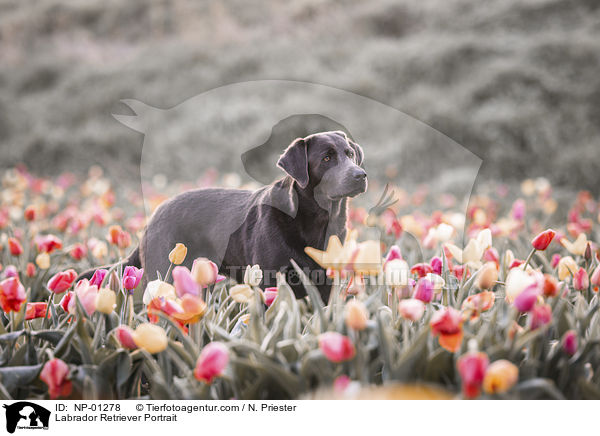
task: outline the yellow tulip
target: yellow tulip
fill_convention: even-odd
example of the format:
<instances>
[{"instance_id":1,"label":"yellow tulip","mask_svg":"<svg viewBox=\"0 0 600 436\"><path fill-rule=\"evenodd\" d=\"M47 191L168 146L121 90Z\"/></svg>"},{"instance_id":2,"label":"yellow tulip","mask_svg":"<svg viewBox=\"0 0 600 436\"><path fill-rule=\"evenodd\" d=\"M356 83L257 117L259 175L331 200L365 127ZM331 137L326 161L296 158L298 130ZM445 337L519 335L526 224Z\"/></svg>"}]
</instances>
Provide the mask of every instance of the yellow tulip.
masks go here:
<instances>
[{"instance_id":1,"label":"yellow tulip","mask_svg":"<svg viewBox=\"0 0 600 436\"><path fill-rule=\"evenodd\" d=\"M504 393L511 389L518 382L519 370L515 365L507 360L502 359L491 363L487 369L483 383L483 388L486 393L491 394Z\"/></svg>"},{"instance_id":2,"label":"yellow tulip","mask_svg":"<svg viewBox=\"0 0 600 436\"><path fill-rule=\"evenodd\" d=\"M98 291L96 298L96 310L103 313L108 314L112 313L112 312L116 306L116 294L111 289L103 288Z\"/></svg>"},{"instance_id":3,"label":"yellow tulip","mask_svg":"<svg viewBox=\"0 0 600 436\"><path fill-rule=\"evenodd\" d=\"M254 295L253 289L249 286L245 284L239 284L230 288L229 294L233 300L239 303L248 303Z\"/></svg>"},{"instance_id":4,"label":"yellow tulip","mask_svg":"<svg viewBox=\"0 0 600 436\"><path fill-rule=\"evenodd\" d=\"M368 313L365 305L361 302L355 299L348 302L345 306L345 322L348 327L352 329L360 331L366 328L368 319Z\"/></svg>"},{"instance_id":5,"label":"yellow tulip","mask_svg":"<svg viewBox=\"0 0 600 436\"><path fill-rule=\"evenodd\" d=\"M39 268L44 270L49 268L50 264L50 257L48 253L44 252L37 255L35 261L36 263Z\"/></svg>"},{"instance_id":6,"label":"yellow tulip","mask_svg":"<svg viewBox=\"0 0 600 436\"><path fill-rule=\"evenodd\" d=\"M566 257L561 258L558 264L558 276L560 281L564 280L573 275L577 272L578 268L577 264L573 258L569 256L564 256Z\"/></svg>"},{"instance_id":7,"label":"yellow tulip","mask_svg":"<svg viewBox=\"0 0 600 436\"><path fill-rule=\"evenodd\" d=\"M132 336L135 343L138 347L147 351L152 354L158 353L164 351L168 345L168 339L165 330L161 327L157 325L148 323L138 325Z\"/></svg>"},{"instance_id":8,"label":"yellow tulip","mask_svg":"<svg viewBox=\"0 0 600 436\"><path fill-rule=\"evenodd\" d=\"M578 256L583 256L586 250L588 241L586 236L584 233L580 233L576 240L572 243L565 238L561 238L560 243L572 254Z\"/></svg>"},{"instance_id":9,"label":"yellow tulip","mask_svg":"<svg viewBox=\"0 0 600 436\"><path fill-rule=\"evenodd\" d=\"M183 244L178 242L169 254L169 261L175 265L180 265L184 261L187 254L187 247Z\"/></svg>"},{"instance_id":10,"label":"yellow tulip","mask_svg":"<svg viewBox=\"0 0 600 436\"><path fill-rule=\"evenodd\" d=\"M481 269L478 274L476 281L476 286L480 289L489 289L493 287L498 279L498 270L496 266L495 262L487 262Z\"/></svg>"}]
</instances>

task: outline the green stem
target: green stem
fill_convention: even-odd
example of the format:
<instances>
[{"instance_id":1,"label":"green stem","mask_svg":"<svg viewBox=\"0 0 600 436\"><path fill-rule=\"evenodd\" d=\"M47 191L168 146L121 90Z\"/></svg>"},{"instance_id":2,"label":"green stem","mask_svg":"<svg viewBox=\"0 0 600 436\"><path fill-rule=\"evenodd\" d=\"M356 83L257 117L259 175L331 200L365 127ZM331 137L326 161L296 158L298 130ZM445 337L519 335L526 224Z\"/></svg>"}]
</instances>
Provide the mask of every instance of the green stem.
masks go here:
<instances>
[{"instance_id":1,"label":"green stem","mask_svg":"<svg viewBox=\"0 0 600 436\"><path fill-rule=\"evenodd\" d=\"M532 258L536 251L535 247L529 254L524 264L523 269L524 270L526 270Z\"/></svg>"}]
</instances>

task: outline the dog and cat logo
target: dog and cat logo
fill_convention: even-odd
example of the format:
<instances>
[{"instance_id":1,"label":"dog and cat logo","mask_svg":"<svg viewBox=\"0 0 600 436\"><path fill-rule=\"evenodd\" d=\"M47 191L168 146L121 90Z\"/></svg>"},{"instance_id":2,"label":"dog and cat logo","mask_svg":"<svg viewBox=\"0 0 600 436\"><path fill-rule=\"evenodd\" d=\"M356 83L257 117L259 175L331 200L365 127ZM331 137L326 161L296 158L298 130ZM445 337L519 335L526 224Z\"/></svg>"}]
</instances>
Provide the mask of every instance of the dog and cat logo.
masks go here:
<instances>
[{"instance_id":1,"label":"dog and cat logo","mask_svg":"<svg viewBox=\"0 0 600 436\"><path fill-rule=\"evenodd\" d=\"M8 405L2 405L5 409L6 423L6 429L8 433L14 433L16 429L26 429L30 430L41 429L47 430L49 426L49 422L51 413L48 409L34 403L25 401L21 401Z\"/></svg>"}]
</instances>

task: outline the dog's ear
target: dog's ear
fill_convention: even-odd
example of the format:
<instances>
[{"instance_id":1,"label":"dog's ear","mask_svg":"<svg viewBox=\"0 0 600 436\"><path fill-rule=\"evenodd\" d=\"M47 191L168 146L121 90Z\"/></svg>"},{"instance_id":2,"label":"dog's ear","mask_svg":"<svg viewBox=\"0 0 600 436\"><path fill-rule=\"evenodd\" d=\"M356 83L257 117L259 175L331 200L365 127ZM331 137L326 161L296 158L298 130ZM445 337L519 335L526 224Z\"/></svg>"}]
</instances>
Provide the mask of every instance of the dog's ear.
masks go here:
<instances>
[{"instance_id":1,"label":"dog's ear","mask_svg":"<svg viewBox=\"0 0 600 436\"><path fill-rule=\"evenodd\" d=\"M296 181L302 189L307 187L309 181L307 147L306 141L302 138L298 138L293 142L291 143L280 157L277 163L277 166L282 169Z\"/></svg>"},{"instance_id":2,"label":"dog's ear","mask_svg":"<svg viewBox=\"0 0 600 436\"><path fill-rule=\"evenodd\" d=\"M350 146L354 149L356 156L357 161L357 165L362 165L364 157L364 153L363 152L362 147L355 142L348 138L348 142Z\"/></svg>"}]
</instances>

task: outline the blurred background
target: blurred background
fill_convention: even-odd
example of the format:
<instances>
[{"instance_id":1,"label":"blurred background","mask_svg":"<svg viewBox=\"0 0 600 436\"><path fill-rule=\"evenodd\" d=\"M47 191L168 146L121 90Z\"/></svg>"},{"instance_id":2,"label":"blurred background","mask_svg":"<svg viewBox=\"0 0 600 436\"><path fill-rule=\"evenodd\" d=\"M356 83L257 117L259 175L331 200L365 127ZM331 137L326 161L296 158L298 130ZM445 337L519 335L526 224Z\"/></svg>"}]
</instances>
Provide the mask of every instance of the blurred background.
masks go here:
<instances>
[{"instance_id":1,"label":"blurred background","mask_svg":"<svg viewBox=\"0 0 600 436\"><path fill-rule=\"evenodd\" d=\"M526 177L547 177L556 188L600 190L600 3L596 0L504 0L336 1L306 0L283 2L140 0L90 2L86 0L43 0L28 2L0 0L0 165L6 168L24 162L34 173L49 176L66 171L84 174L91 165L100 165L109 177L122 183L139 184L143 135L117 122L111 114L133 114L120 100L131 97L157 108L171 108L200 93L235 82L263 79L290 79L336 87L387 104L433 127L482 159L477 184L518 181ZM202 147L202 138L182 134L179 146L182 153L198 151L221 171L233 171L241 160L217 147ZM338 127L336 122L313 116L291 118L273 134L283 135L273 142L283 150L288 139L318 130ZM396 145L404 158L417 162L428 148L420 130L407 127ZM396 169L388 152L368 154L369 166L382 170L370 178L383 177ZM170 119L178 132L192 131L195 123L193 116ZM418 164L405 166L408 177L423 178L423 169ZM209 116L222 117L222 107L206 107ZM261 120L259 115L245 120L248 129ZM453 165L452 154L439 157Z\"/></svg>"}]
</instances>

